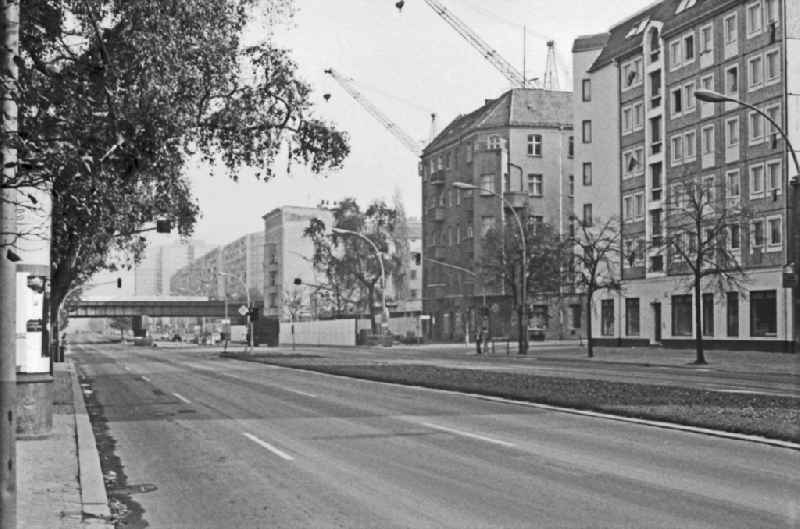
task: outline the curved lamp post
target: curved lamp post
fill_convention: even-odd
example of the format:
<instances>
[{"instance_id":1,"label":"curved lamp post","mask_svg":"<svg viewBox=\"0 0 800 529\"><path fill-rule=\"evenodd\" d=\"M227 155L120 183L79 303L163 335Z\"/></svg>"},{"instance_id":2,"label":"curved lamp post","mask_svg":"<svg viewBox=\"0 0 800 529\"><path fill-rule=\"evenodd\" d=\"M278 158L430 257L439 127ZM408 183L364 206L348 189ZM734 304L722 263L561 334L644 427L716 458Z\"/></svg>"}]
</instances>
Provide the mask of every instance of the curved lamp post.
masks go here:
<instances>
[{"instance_id":1,"label":"curved lamp post","mask_svg":"<svg viewBox=\"0 0 800 529\"><path fill-rule=\"evenodd\" d=\"M250 297L249 290L245 282L237 275L225 272L217 272L217 276L224 276L233 278L237 280L243 287L246 295L246 299L248 308L251 312L255 308L251 306L251 301ZM248 311L247 324L249 332L249 346L252 350L254 342L252 319L249 312ZM225 289L225 297L227 303L227 289Z\"/></svg>"},{"instance_id":2,"label":"curved lamp post","mask_svg":"<svg viewBox=\"0 0 800 529\"><path fill-rule=\"evenodd\" d=\"M800 263L798 252L800 248L800 231L794 226L797 204L798 187L800 187L800 162L797 154L785 130L770 116L760 109L737 98L709 90L695 90L695 97L700 101L712 103L730 102L738 104L754 111L765 118L783 138L793 160L796 174L788 179L791 195L787 204L788 213L787 224L787 230L790 235L787 239L787 269L791 268L794 275L795 304L794 311L795 324L799 321L797 311L800 306L797 299L800 292L797 279ZM796 335L792 339L792 348L797 340Z\"/></svg>"},{"instance_id":3,"label":"curved lamp post","mask_svg":"<svg viewBox=\"0 0 800 529\"><path fill-rule=\"evenodd\" d=\"M525 233L522 222L518 214L511 204L503 198L502 193L498 193L492 190L484 188L471 184L463 182L456 182L452 184L456 189L471 190L475 190L496 196L510 209L520 232L522 253L522 277L520 299L523 312L525 316L524 329L520 329L521 335L519 354L527 354L528 346L527 298L527 253Z\"/></svg>"},{"instance_id":4,"label":"curved lamp post","mask_svg":"<svg viewBox=\"0 0 800 529\"><path fill-rule=\"evenodd\" d=\"M388 329L388 318L386 302L386 295L385 270L380 251L374 242L363 234L352 230L334 227L331 232L342 235L351 235L359 237L369 243L374 251L380 266L381 273L382 307L382 316L381 320L382 334L386 334L386 330Z\"/></svg>"}]
</instances>

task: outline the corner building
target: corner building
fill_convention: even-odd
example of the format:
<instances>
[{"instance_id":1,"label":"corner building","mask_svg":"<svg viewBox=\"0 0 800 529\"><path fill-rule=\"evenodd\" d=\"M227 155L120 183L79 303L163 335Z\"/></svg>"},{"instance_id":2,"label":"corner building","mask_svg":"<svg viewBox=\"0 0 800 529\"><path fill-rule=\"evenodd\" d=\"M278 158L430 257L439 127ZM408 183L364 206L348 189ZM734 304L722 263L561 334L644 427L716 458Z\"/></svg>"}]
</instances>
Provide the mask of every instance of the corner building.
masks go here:
<instances>
[{"instance_id":1,"label":"corner building","mask_svg":"<svg viewBox=\"0 0 800 529\"><path fill-rule=\"evenodd\" d=\"M787 144L761 115L737 103L706 103L695 99L695 90L711 90L746 102L766 112L786 131L795 148L800 142L800 0L661 0L611 28L608 35L578 38L573 55L576 83L588 88L602 78L602 99L576 105L575 126L592 127L603 108L615 113L617 150L605 152L578 141L577 156L595 167L593 186L617 190L601 207L605 214L618 216L622 226L621 257L615 267L624 288L618 293L598 293L592 313L599 342L693 346L695 316L690 276L662 241L671 236L670 213L681 207L680 186L685 181L700 182L714 191L715 202L723 208L734 205L750 211L747 221L729 231L725 243L746 272L741 288L722 291L702 283L702 332L709 347L784 351L794 350L797 339L797 291L783 282L786 265L797 261L794 245L797 227L796 193L789 181L796 174ZM596 55L589 66L578 67L589 54Z\"/></svg>"},{"instance_id":2,"label":"corner building","mask_svg":"<svg viewBox=\"0 0 800 529\"><path fill-rule=\"evenodd\" d=\"M434 340L463 340L466 332L473 333L478 322L477 309L482 306L484 294L491 310L489 325L492 336L516 336L513 326L516 322L510 294L499 287L484 290L478 277L482 255L482 237L493 227L502 227L505 218L511 214L496 195L475 190L461 190L452 185L459 181L498 193L528 222L543 222L551 225L561 234L568 233L573 204L574 176L572 170L573 145L571 93L536 89L512 89L470 113L456 118L424 149L420 166L423 207L423 312L432 317L425 335ZM547 339L574 336L576 326L569 314L570 305L580 306L580 302L559 296L546 296L529 300L531 318L529 329ZM470 274L440 265L435 261L466 268Z\"/></svg>"}]
</instances>

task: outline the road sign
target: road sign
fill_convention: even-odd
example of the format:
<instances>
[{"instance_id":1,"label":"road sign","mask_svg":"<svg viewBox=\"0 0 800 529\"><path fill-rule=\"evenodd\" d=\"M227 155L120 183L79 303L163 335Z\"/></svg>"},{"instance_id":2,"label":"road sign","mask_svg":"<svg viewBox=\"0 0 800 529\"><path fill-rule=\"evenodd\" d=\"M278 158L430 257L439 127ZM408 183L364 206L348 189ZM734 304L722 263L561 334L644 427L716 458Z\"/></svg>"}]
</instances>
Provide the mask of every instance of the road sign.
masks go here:
<instances>
[{"instance_id":1,"label":"road sign","mask_svg":"<svg viewBox=\"0 0 800 529\"><path fill-rule=\"evenodd\" d=\"M783 277L783 288L794 288L797 286L798 280L797 274L790 272L784 272Z\"/></svg>"},{"instance_id":2,"label":"road sign","mask_svg":"<svg viewBox=\"0 0 800 529\"><path fill-rule=\"evenodd\" d=\"M249 311L247 307L243 305L239 307L238 312L241 316L243 316L247 315Z\"/></svg>"},{"instance_id":3,"label":"road sign","mask_svg":"<svg viewBox=\"0 0 800 529\"><path fill-rule=\"evenodd\" d=\"M491 306L491 311L494 313L498 313L500 310L499 304L495 303L494 302Z\"/></svg>"}]
</instances>

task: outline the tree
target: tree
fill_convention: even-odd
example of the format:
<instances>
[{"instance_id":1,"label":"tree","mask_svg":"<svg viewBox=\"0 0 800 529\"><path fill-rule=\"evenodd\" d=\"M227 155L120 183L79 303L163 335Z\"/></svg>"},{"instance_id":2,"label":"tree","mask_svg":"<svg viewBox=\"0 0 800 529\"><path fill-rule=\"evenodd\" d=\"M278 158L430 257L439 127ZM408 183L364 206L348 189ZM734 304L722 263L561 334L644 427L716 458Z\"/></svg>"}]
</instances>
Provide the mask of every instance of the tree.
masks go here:
<instances>
[{"instance_id":1,"label":"tree","mask_svg":"<svg viewBox=\"0 0 800 529\"><path fill-rule=\"evenodd\" d=\"M116 317L112 318L109 318L109 327L120 331L120 342L124 341L124 336L125 332L132 329L132 323L131 318L127 317Z\"/></svg>"},{"instance_id":2,"label":"tree","mask_svg":"<svg viewBox=\"0 0 800 529\"><path fill-rule=\"evenodd\" d=\"M683 275L687 278L688 286L694 292L694 323L696 358L694 363L701 365L707 363L704 353L702 307L702 289L708 288L724 292L733 288L740 290L746 275L739 260L741 233L747 233L747 221L750 215L748 211L740 206L738 200L723 197L722 186L715 185L711 177L702 179L689 178L673 185L671 205L666 224L667 231L662 243L657 237L653 238L653 247L664 249L670 258L670 275ZM763 223L760 232L754 233L754 237L761 240L762 246L765 238Z\"/></svg>"},{"instance_id":3,"label":"tree","mask_svg":"<svg viewBox=\"0 0 800 529\"><path fill-rule=\"evenodd\" d=\"M361 299L365 301L370 315L373 333L377 331L375 316L375 304L380 291L381 268L374 250L370 244L359 236L332 232L329 228L338 228L358 233L369 239L378 248L387 279L399 266L399 260L395 252L395 233L396 211L381 201L375 202L362 211L354 198L346 198L333 211L333 226L329 227L321 220L314 218L304 232L305 236L312 239L314 246L313 262L316 269L324 273L330 289L340 300L349 294L346 293L360 291Z\"/></svg>"},{"instance_id":4,"label":"tree","mask_svg":"<svg viewBox=\"0 0 800 529\"><path fill-rule=\"evenodd\" d=\"M520 354L524 354L525 334L528 330L529 309L521 304L522 250L519 226L514 222L509 220L504 230L490 229L483 237L482 259L479 264L481 276L485 285L498 287L503 286L511 293L512 302L517 311L517 319L519 350ZM557 232L551 225L539 222L528 222L523 227L526 241L527 281L524 286L528 295L550 296L560 293L563 282L563 272L567 263L564 244Z\"/></svg>"},{"instance_id":5,"label":"tree","mask_svg":"<svg viewBox=\"0 0 800 529\"><path fill-rule=\"evenodd\" d=\"M621 285L618 272L612 264L620 258L620 231L618 221L614 218L604 220L599 219L597 223L587 222L572 218L581 230L571 241L574 249L575 269L575 284L584 296L587 318L587 353L590 358L594 356L592 323L593 297L596 292L604 290L616 291L620 289Z\"/></svg>"},{"instance_id":6,"label":"tree","mask_svg":"<svg viewBox=\"0 0 800 529\"><path fill-rule=\"evenodd\" d=\"M139 259L146 242L139 236L155 219L170 218L180 234L189 235L199 211L182 171L190 156L221 163L234 181L242 167L255 167L257 177L266 181L273 177L272 167L280 155L305 164L317 172L340 167L349 150L346 135L312 116L309 86L296 78L296 67L285 50L274 47L270 42L243 48L240 36L257 1L249 0L153 0L146 2L116 2L109 0L25 0L21 31L21 132L17 143L20 153L19 178L8 186L45 188L51 191L53 204L52 253L52 299L55 307L71 287L82 283L99 270L113 268L109 255L128 254L128 266ZM288 10L290 1L270 0L266 8L270 13Z\"/></svg>"}]
</instances>

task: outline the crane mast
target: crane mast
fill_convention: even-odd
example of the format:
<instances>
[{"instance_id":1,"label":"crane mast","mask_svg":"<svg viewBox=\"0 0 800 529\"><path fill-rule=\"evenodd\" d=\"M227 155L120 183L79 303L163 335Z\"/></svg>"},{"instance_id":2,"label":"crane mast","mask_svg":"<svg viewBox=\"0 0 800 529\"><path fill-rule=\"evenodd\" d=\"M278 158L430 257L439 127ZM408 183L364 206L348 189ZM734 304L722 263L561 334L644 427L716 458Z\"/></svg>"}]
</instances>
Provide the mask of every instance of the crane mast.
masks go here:
<instances>
[{"instance_id":1,"label":"crane mast","mask_svg":"<svg viewBox=\"0 0 800 529\"><path fill-rule=\"evenodd\" d=\"M418 156L421 152L421 145L382 112L372 103L362 95L360 91L355 88L349 79L344 77L332 68L328 68L324 72L329 75L357 102L403 144L409 151Z\"/></svg>"}]
</instances>

